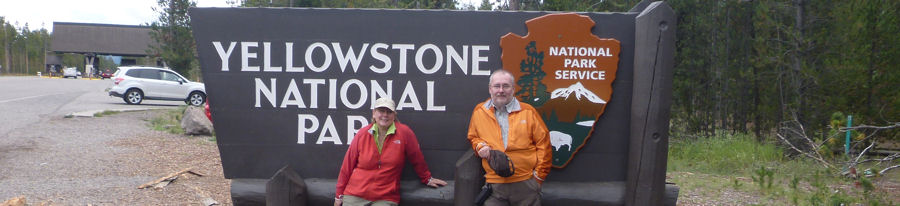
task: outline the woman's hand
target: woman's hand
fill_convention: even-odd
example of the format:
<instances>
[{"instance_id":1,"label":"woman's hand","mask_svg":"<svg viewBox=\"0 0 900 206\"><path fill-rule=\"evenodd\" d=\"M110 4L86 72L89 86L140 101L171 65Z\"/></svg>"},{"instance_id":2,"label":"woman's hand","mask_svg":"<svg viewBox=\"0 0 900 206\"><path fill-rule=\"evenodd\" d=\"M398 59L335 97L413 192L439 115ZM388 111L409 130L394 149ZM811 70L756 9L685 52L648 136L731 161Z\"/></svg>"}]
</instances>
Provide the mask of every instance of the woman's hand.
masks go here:
<instances>
[{"instance_id":1,"label":"woman's hand","mask_svg":"<svg viewBox=\"0 0 900 206\"><path fill-rule=\"evenodd\" d=\"M445 181L435 178L431 178L427 184L427 185L431 187L436 188L443 186L445 186L447 183Z\"/></svg>"},{"instance_id":2,"label":"woman's hand","mask_svg":"<svg viewBox=\"0 0 900 206\"><path fill-rule=\"evenodd\" d=\"M336 197L334 204L334 206L340 206L342 205L342 201L341 199L337 199Z\"/></svg>"}]
</instances>

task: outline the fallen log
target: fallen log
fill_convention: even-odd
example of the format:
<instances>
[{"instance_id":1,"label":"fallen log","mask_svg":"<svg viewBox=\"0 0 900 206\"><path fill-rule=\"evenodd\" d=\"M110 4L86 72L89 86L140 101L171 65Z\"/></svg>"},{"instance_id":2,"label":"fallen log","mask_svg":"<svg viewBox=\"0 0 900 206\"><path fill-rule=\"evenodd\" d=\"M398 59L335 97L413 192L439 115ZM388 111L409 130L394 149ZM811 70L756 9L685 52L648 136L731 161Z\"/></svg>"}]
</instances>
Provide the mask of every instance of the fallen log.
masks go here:
<instances>
[{"instance_id":1,"label":"fallen log","mask_svg":"<svg viewBox=\"0 0 900 206\"><path fill-rule=\"evenodd\" d=\"M175 172L160 178L153 181L148 182L139 186L138 189L143 189L149 187L150 187L164 181L172 179L173 181L179 175L186 173L190 173L199 176L206 176L203 174L198 172L192 171L192 168L186 168L182 170L181 171Z\"/></svg>"},{"instance_id":2,"label":"fallen log","mask_svg":"<svg viewBox=\"0 0 900 206\"><path fill-rule=\"evenodd\" d=\"M23 206L27 205L26 200L27 199L23 196L17 196L0 203L0 206Z\"/></svg>"}]
</instances>

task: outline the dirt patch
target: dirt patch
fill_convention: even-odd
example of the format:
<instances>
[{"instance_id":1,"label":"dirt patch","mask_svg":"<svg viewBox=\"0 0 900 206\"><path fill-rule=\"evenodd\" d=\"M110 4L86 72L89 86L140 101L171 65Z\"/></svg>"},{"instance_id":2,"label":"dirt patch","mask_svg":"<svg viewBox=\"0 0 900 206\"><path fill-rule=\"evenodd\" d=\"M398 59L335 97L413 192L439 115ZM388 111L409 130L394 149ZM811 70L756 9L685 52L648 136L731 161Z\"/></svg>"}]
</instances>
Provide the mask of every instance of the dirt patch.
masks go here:
<instances>
[{"instance_id":1,"label":"dirt patch","mask_svg":"<svg viewBox=\"0 0 900 206\"><path fill-rule=\"evenodd\" d=\"M147 127L147 120L164 110L128 112L95 118L53 118L26 128L10 132L0 146L26 146L2 151L0 162L0 186L0 201L23 195L30 204L71 205L200 205L203 199L209 197L223 205L231 205L230 181L224 178L217 145L207 136L186 136L153 131ZM185 168L191 168L205 176L182 175L169 185L159 189L137 189L138 186Z\"/></svg>"},{"instance_id":2,"label":"dirt patch","mask_svg":"<svg viewBox=\"0 0 900 206\"><path fill-rule=\"evenodd\" d=\"M140 190L143 195L131 201L141 204L194 204L205 198L210 197L222 204L230 204L231 199L230 192L230 182L224 178L220 158L216 144L208 140L209 136L199 136L193 137L177 135L154 131L153 135L143 136L113 141L109 145L134 149L134 151L117 157L116 162L128 162L128 175L162 177L168 174L188 168L204 175L203 177L190 174L181 174L174 182L160 189L149 188Z\"/></svg>"}]
</instances>

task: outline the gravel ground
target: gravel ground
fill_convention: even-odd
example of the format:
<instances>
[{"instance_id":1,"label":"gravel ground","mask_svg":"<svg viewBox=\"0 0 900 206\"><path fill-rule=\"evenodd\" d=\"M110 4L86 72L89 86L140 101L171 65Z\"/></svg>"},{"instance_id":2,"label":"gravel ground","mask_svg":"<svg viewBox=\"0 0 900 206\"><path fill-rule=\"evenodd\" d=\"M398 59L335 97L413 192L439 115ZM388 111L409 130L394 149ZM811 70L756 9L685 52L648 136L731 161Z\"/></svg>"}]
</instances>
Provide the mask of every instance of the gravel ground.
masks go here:
<instances>
[{"instance_id":1,"label":"gravel ground","mask_svg":"<svg viewBox=\"0 0 900 206\"><path fill-rule=\"evenodd\" d=\"M231 205L230 180L224 179L217 145L207 136L187 136L170 134L149 129L147 121L163 110L128 112L94 118L74 118L52 117L47 121L9 132L5 138L0 138L0 202L18 196L24 196L30 205L46 204L53 205L202 205L200 200L209 197L223 205ZM159 189L137 189L138 186L185 168L190 168L206 176L182 175L170 185Z\"/></svg>"},{"instance_id":2,"label":"gravel ground","mask_svg":"<svg viewBox=\"0 0 900 206\"><path fill-rule=\"evenodd\" d=\"M704 187L702 188L692 188L682 185L679 194L677 206L688 206L721 205L725 206L752 205L789 205L790 201L788 195L784 193L767 194L760 192L751 178L747 177L738 177L692 173L688 172L671 172L667 174L667 182L671 182L670 176L679 176L683 178L687 176L698 179L705 179L701 182L714 185L708 188L705 186L690 186L693 187ZM895 205L900 202L900 182L895 173L890 176L880 177L874 181L876 188L876 192L886 198L885 201L891 202ZM854 197L861 197L861 189L855 188L852 183L844 183L842 184L828 185L833 190L850 191ZM745 188L751 188L748 190L736 190L730 187L731 183L734 179L738 179ZM816 189L807 182L801 182L799 187L807 191L811 191ZM808 199L800 199L801 206L810 204ZM724 183L728 186L723 187L715 185ZM777 184L787 184L784 181Z\"/></svg>"}]
</instances>

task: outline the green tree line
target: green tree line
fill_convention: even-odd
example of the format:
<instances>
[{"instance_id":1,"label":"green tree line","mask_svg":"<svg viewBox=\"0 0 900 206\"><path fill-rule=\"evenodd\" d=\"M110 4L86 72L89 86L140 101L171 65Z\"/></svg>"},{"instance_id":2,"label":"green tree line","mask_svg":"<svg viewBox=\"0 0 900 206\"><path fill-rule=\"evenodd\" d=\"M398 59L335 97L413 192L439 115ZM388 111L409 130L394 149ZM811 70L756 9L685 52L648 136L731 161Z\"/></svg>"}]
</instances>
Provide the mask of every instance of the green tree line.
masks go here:
<instances>
[{"instance_id":1,"label":"green tree line","mask_svg":"<svg viewBox=\"0 0 900 206\"><path fill-rule=\"evenodd\" d=\"M853 114L855 123L882 124L899 121L900 113L900 59L891 57L900 54L900 36L894 35L900 31L900 2L885 0L862 0L844 1L840 0L742 1L736 0L720 1L681 0L668 1L677 13L678 22L674 85L673 128L688 134L711 133L721 130L740 132L753 132L760 138L777 130L784 121L797 120L815 135L825 139L834 113Z\"/></svg>"},{"instance_id":2,"label":"green tree line","mask_svg":"<svg viewBox=\"0 0 900 206\"><path fill-rule=\"evenodd\" d=\"M667 0L677 16L675 72L671 123L673 133L693 136L709 136L718 131L755 133L758 138L769 137L781 127L784 121L798 120L813 135L825 140L834 122L853 114L853 122L874 125L900 121L900 58L896 58L900 53L900 17L900 1L882 0ZM582 1L560 0L503 0L497 2L501 9L508 9L514 5L521 9L556 11L625 12L638 4L641 0L596 0ZM897 132L882 134L897 140Z\"/></svg>"},{"instance_id":3,"label":"green tree line","mask_svg":"<svg viewBox=\"0 0 900 206\"><path fill-rule=\"evenodd\" d=\"M895 58L900 52L900 21L900 1L886 0L690 0L668 0L668 4L675 10L678 21L672 115L672 131L679 135L708 136L718 131L755 133L758 138L769 137L786 121L797 120L818 136L825 138L829 125L843 114L853 114L856 123L876 124L899 121L900 108L900 58ZM642 0L482 0L481 4L463 6L452 0L234 0L232 5L244 7L301 7L501 10L571 11L579 12L627 12Z\"/></svg>"},{"instance_id":4,"label":"green tree line","mask_svg":"<svg viewBox=\"0 0 900 206\"><path fill-rule=\"evenodd\" d=\"M8 22L5 17L0 16L0 67L0 73L5 74L11 74L15 73L24 74L33 74L39 71L44 71L44 53L49 47L50 35L48 31L44 28L32 30L27 23L21 26L16 22Z\"/></svg>"},{"instance_id":5,"label":"green tree line","mask_svg":"<svg viewBox=\"0 0 900 206\"><path fill-rule=\"evenodd\" d=\"M52 52L50 48L51 40L50 34L47 29L43 28L31 30L27 23L19 27L17 22L8 22L5 17L0 16L0 75L14 74L25 75L33 75L37 72L46 72L45 61L46 53ZM83 69L85 65L84 55L71 53L65 53L63 54L58 54L62 60L63 67L75 67ZM116 64L108 57L101 57L98 64L103 65L103 69L114 69Z\"/></svg>"},{"instance_id":6,"label":"green tree line","mask_svg":"<svg viewBox=\"0 0 900 206\"><path fill-rule=\"evenodd\" d=\"M876 125L889 122L897 122L900 115L900 58L896 58L900 53L900 25L900 1L885 0L668 0L678 16L672 116L672 131L678 134L706 136L718 131L755 133L759 138L772 135L784 121L797 120L818 136L825 137L831 123L847 114L854 116L854 122ZM580 12L627 12L641 0L482 0L480 5L459 5L455 0L234 0L231 5L245 7L298 7L503 10L571 11ZM182 74L197 74L196 55L189 26L190 20L185 9L196 4L187 0L158 0L160 18L151 25L156 33L152 36L163 45L150 53L163 59L175 68L185 68ZM42 67L43 56L50 35L44 30L29 30L27 25L17 28L0 18L3 67L5 73L28 73Z\"/></svg>"},{"instance_id":7,"label":"green tree line","mask_svg":"<svg viewBox=\"0 0 900 206\"><path fill-rule=\"evenodd\" d=\"M234 5L242 7L306 7L329 8L384 8L407 9L456 9L457 2L453 0L236 0L230 2Z\"/></svg>"},{"instance_id":8,"label":"green tree line","mask_svg":"<svg viewBox=\"0 0 900 206\"><path fill-rule=\"evenodd\" d=\"M187 13L188 9L196 6L196 2L185 0L157 0L158 7L151 8L158 14L157 20L150 23L151 30L150 37L159 44L151 46L147 53L149 56L162 59L165 62L166 66L190 79L197 79L199 76L199 65L196 56L196 48L190 25L190 17Z\"/></svg>"}]
</instances>

